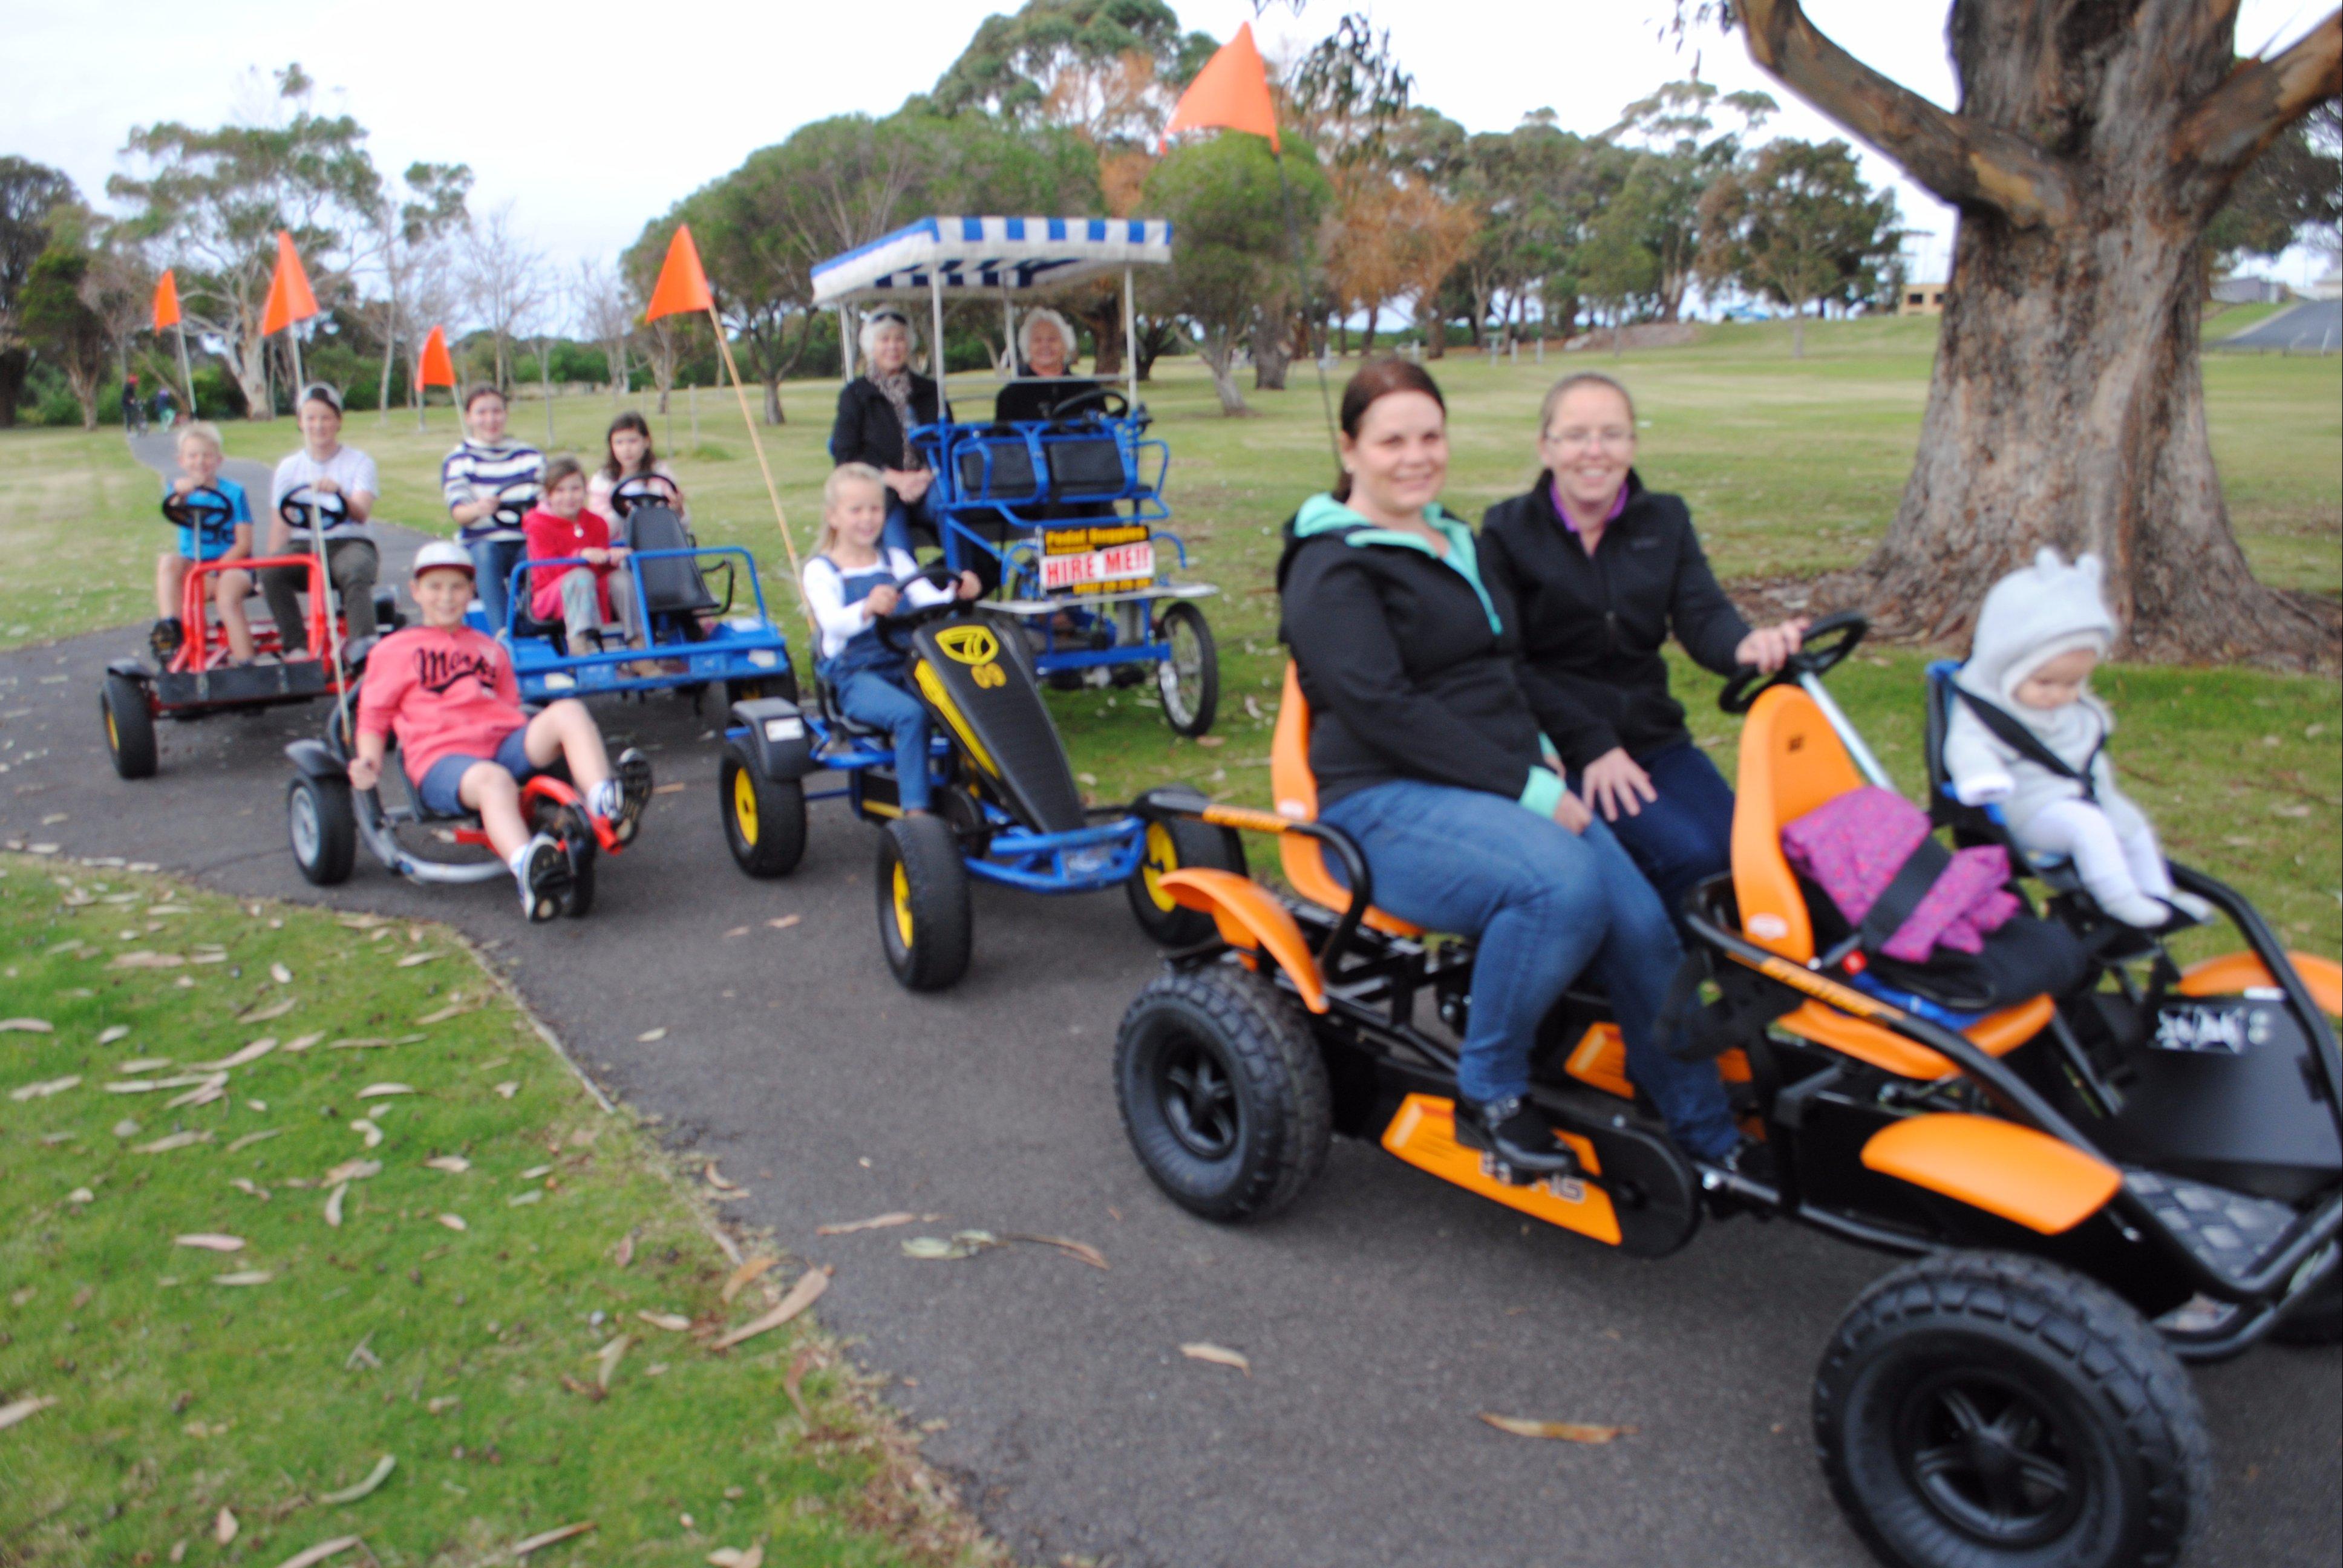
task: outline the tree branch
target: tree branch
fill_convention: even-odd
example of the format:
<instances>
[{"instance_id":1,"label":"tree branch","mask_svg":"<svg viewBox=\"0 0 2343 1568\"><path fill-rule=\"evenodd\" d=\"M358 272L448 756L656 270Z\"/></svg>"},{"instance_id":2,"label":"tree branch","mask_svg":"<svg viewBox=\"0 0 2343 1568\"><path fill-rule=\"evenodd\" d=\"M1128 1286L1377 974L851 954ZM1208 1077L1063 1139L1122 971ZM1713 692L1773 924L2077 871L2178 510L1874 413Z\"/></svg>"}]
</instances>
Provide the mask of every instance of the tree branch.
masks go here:
<instances>
[{"instance_id":1,"label":"tree branch","mask_svg":"<svg viewBox=\"0 0 2343 1568\"><path fill-rule=\"evenodd\" d=\"M2279 133L2324 98L2343 94L2343 10L2329 15L2290 47L2274 57L2241 63L2183 119L2174 149L2176 160L2193 160L2200 169L2217 175L2237 172L2251 163Z\"/></svg>"},{"instance_id":2,"label":"tree branch","mask_svg":"<svg viewBox=\"0 0 2343 1568\"><path fill-rule=\"evenodd\" d=\"M1743 0L1739 6L1752 59L1809 102L1904 167L1916 180L1944 199L1959 206L1990 207L2021 226L2062 225L2073 207L2068 176L2056 158L2026 138L1944 110L1856 59L1815 28L1796 0Z\"/></svg>"}]
</instances>

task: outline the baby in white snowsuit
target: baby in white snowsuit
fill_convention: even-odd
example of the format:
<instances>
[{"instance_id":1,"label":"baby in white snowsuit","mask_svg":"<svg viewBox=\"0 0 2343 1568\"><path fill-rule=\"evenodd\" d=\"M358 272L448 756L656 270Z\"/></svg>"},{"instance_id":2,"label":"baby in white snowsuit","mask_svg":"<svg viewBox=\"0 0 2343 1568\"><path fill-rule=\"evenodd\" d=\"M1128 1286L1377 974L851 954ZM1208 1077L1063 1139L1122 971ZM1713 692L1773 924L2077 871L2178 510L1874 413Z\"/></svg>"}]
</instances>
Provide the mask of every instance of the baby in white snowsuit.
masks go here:
<instances>
[{"instance_id":1,"label":"baby in white snowsuit","mask_svg":"<svg viewBox=\"0 0 2343 1568\"><path fill-rule=\"evenodd\" d=\"M2045 548L2031 567L2011 573L1990 588L1979 614L1970 657L1956 674L1956 696L1944 744L1944 761L1958 799L1970 806L1999 801L2011 838L2029 857L2068 857L2087 892L2105 913L2133 927L2157 930L2168 922L2176 907L2201 919L2207 907L2192 896L2177 892L2150 821L2117 787L2103 749L2115 723L2108 709L2087 689L2088 678L2117 630L2101 596L2101 562L2090 553L2067 566L2055 549Z\"/></svg>"}]
</instances>

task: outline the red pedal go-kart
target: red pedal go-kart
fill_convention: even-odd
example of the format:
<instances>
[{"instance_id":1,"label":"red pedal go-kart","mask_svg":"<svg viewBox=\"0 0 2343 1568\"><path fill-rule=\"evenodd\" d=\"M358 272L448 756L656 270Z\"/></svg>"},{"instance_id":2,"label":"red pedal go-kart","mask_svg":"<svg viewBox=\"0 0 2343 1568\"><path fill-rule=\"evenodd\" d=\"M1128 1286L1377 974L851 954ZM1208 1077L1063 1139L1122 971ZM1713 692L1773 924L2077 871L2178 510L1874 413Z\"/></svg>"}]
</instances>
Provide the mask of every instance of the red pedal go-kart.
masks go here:
<instances>
[{"instance_id":1,"label":"red pedal go-kart","mask_svg":"<svg viewBox=\"0 0 2343 1568\"><path fill-rule=\"evenodd\" d=\"M1864 625L1851 617L1817 623L1804 652L1775 678L1745 670L1725 692L1727 711L1744 711L1731 869L1688 896L1686 921L1709 975L1694 1020L1776 1169L1769 1182L1687 1159L1631 1083L1605 998L1574 987L1541 1028L1531 1096L1578 1163L1571 1174L1521 1186L1499 1179L1454 1132L1456 1046L1471 1003L1472 943L1435 938L1373 907L1370 868L1346 836L1316 821L1307 707L1290 668L1272 757L1277 815L1153 792L1143 809L1277 836L1291 897L1231 871L1188 866L1159 879L1181 905L1212 916L1218 938L1172 956L1121 1021L1114 1073L1125 1129L1143 1167L1175 1203L1216 1222L1254 1221L1289 1205L1319 1171L1332 1132L1373 1140L1402 1161L1522 1213L1638 1256L1661 1257L1689 1243L1704 1217L1754 1211L1911 1259L1864 1292L1832 1333L1815 1382L1813 1416L1820 1459L1847 1519L1881 1561L1908 1568L2106 1568L2177 1562L2204 1510L2210 1473L2205 1420L2182 1363L2236 1354L2263 1337L2328 1344L2343 1334L2343 1070L2330 1019L2343 1009L2343 967L2284 949L2249 902L2212 878L2176 865L2176 879L2234 925L2247 950L2181 967L2156 937L2104 943L2064 897L2046 912L2090 936L2086 980L1980 1015L1880 985L1825 897L1799 881L1780 849L1781 828L1831 799L1885 777L1818 679L1855 645Z\"/></svg>"},{"instance_id":2,"label":"red pedal go-kart","mask_svg":"<svg viewBox=\"0 0 2343 1568\"><path fill-rule=\"evenodd\" d=\"M110 759L121 779L152 778L158 767L157 719L192 721L227 712L246 712L332 696L341 689L342 673L328 660L325 649L346 646L347 629L337 618L329 641L324 574L313 555L285 555L228 561L189 562L182 589L180 644L158 668L136 658L110 662L99 701ZM214 604L215 582L226 570L254 573L281 568L306 572L307 581L306 651L287 658L280 629L266 616L250 622L257 663L233 667ZM225 523L233 510L225 494L199 487L184 495L166 496L160 509L166 521L201 535ZM386 629L397 623L394 595L381 589L375 595L378 623ZM337 508L339 498L323 498Z\"/></svg>"}]
</instances>

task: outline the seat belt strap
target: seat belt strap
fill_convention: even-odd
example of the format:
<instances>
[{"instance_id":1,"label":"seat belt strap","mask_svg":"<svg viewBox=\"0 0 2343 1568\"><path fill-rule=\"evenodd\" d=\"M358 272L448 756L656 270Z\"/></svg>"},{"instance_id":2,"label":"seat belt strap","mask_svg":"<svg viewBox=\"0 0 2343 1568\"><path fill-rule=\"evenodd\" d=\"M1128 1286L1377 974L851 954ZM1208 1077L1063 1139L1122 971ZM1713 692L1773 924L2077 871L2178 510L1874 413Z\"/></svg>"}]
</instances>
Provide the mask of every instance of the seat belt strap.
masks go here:
<instances>
[{"instance_id":1,"label":"seat belt strap","mask_svg":"<svg viewBox=\"0 0 2343 1568\"><path fill-rule=\"evenodd\" d=\"M2091 776L2106 742L2104 734L2083 768L2078 770L2049 749L2031 729L2011 714L1953 681L1952 691L1996 738L2028 760L2079 785L2085 799L2096 801L2096 793Z\"/></svg>"}]
</instances>

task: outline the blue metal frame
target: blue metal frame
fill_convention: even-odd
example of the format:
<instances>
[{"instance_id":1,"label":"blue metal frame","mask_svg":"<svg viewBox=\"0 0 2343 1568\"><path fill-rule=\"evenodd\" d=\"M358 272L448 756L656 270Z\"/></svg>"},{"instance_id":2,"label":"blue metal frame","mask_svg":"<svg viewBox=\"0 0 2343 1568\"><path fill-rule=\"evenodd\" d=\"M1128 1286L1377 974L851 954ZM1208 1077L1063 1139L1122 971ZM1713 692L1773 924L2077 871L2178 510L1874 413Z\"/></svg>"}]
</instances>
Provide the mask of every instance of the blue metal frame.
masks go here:
<instances>
[{"instance_id":1,"label":"blue metal frame","mask_svg":"<svg viewBox=\"0 0 2343 1568\"><path fill-rule=\"evenodd\" d=\"M520 560L515 567L508 588L508 619L501 633L510 649L524 701L541 702L565 697L667 689L722 680L771 680L794 672L786 636L770 621L753 556L740 546L706 546L630 553L624 565L631 578L639 606L645 598L640 563L649 560L736 556L743 565L755 603L754 618L732 615L717 621L702 640L657 640L654 633L646 648L615 648L590 654L558 653L551 638L522 635L518 628L531 599L527 586L528 573L538 567L590 565L580 557ZM622 675L617 667L639 661L681 662L685 668L647 675ZM483 619L473 620L478 630L491 631Z\"/></svg>"}]
</instances>

